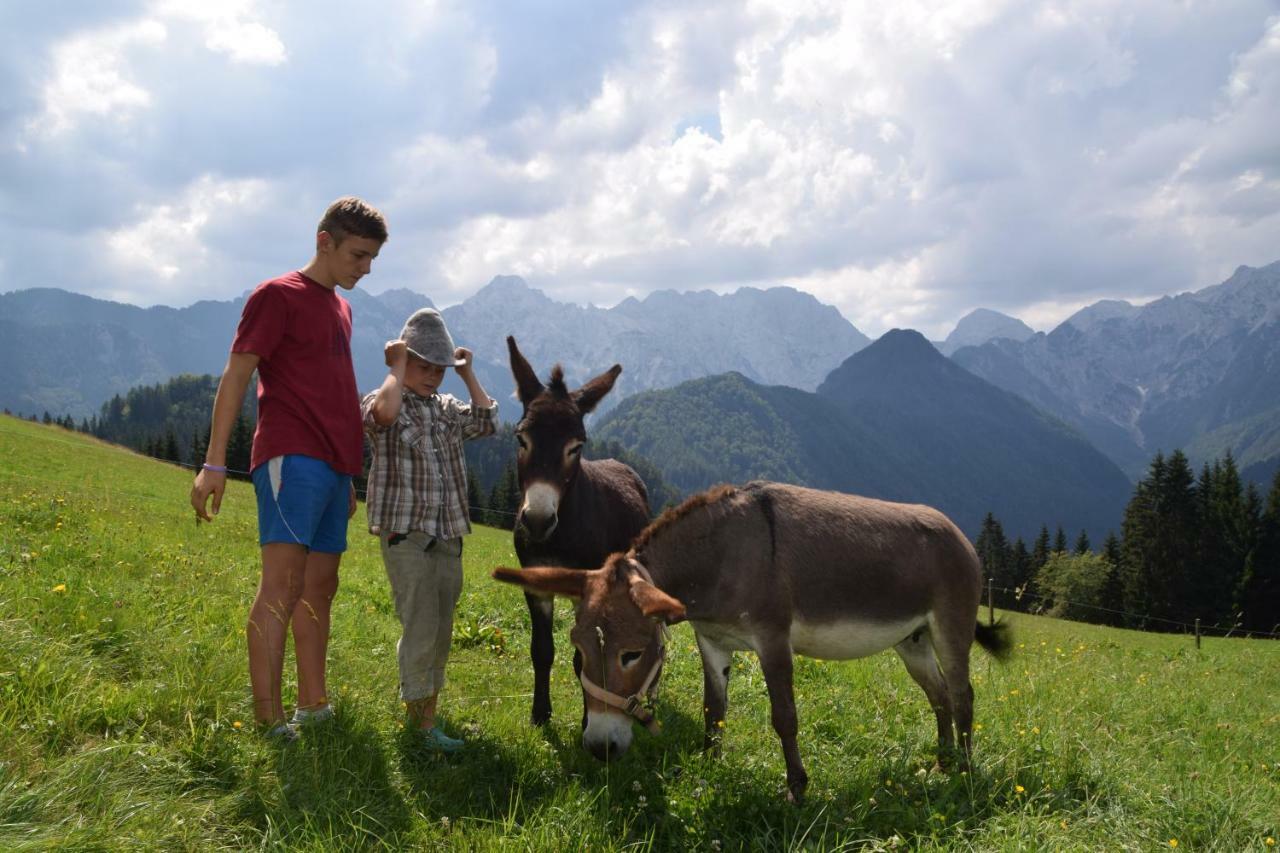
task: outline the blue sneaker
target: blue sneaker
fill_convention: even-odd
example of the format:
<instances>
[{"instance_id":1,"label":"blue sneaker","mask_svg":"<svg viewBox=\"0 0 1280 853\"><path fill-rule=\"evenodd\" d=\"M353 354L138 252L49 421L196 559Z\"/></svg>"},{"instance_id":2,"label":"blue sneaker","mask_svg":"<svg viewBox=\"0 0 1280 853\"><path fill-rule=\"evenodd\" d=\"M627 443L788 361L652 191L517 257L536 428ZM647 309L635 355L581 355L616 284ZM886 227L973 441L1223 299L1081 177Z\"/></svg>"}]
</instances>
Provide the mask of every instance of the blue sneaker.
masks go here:
<instances>
[{"instance_id":1,"label":"blue sneaker","mask_svg":"<svg viewBox=\"0 0 1280 853\"><path fill-rule=\"evenodd\" d=\"M456 753L462 750L465 745L464 740L447 736L438 726L433 728L421 730L420 738L423 745L429 750L449 754Z\"/></svg>"}]
</instances>

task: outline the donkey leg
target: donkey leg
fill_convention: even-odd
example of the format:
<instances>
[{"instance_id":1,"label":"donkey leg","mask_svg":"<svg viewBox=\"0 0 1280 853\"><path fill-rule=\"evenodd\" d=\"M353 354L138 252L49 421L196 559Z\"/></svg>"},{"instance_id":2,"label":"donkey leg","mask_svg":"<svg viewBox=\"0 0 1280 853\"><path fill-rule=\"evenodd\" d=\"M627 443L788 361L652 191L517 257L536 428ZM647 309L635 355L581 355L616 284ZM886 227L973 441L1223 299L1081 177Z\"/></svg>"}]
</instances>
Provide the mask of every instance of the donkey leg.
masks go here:
<instances>
[{"instance_id":1,"label":"donkey leg","mask_svg":"<svg viewBox=\"0 0 1280 853\"><path fill-rule=\"evenodd\" d=\"M972 753L972 737L974 692L969 677L969 650L970 640L964 638L963 642L939 643L936 652L951 700L955 727L960 749L961 769L968 769Z\"/></svg>"},{"instance_id":2,"label":"donkey leg","mask_svg":"<svg viewBox=\"0 0 1280 853\"><path fill-rule=\"evenodd\" d=\"M951 696L935 656L930 635L926 632L917 632L895 646L895 650L903 661L909 674L924 691L935 714L938 740L937 755L937 768L945 766L947 754L954 748L954 734Z\"/></svg>"},{"instance_id":3,"label":"donkey leg","mask_svg":"<svg viewBox=\"0 0 1280 853\"><path fill-rule=\"evenodd\" d=\"M533 725L544 725L550 721L552 712L549 690L550 671L554 658L553 622L554 602L552 598L533 595L526 593L525 597L531 617L531 657L534 673L533 700L531 718Z\"/></svg>"},{"instance_id":4,"label":"donkey leg","mask_svg":"<svg viewBox=\"0 0 1280 853\"><path fill-rule=\"evenodd\" d=\"M799 752L797 743L798 723L793 686L793 664L792 651L786 639L779 643L774 643L759 650L759 657L770 700L772 725L780 739L784 754L787 774L788 800L797 804L802 801L808 780Z\"/></svg>"},{"instance_id":5,"label":"donkey leg","mask_svg":"<svg viewBox=\"0 0 1280 853\"><path fill-rule=\"evenodd\" d=\"M698 633L696 637L701 656L704 679L704 750L719 755L727 706L727 685L731 667L732 653L718 646Z\"/></svg>"}]
</instances>

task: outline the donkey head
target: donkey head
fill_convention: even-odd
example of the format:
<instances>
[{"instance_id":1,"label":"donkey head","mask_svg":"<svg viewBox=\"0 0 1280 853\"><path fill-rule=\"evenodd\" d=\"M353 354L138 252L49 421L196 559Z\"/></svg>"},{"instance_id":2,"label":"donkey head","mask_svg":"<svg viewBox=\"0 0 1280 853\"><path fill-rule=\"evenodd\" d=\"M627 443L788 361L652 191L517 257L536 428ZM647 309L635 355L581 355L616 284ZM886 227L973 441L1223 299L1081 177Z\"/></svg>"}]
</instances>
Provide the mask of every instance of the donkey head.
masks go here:
<instances>
[{"instance_id":1,"label":"donkey head","mask_svg":"<svg viewBox=\"0 0 1280 853\"><path fill-rule=\"evenodd\" d=\"M537 595L565 595L577 600L576 620L570 636L582 660L581 676L586 712L583 745L594 757L603 760L624 754L631 744L633 718L656 730L651 714L641 703L656 687L663 661L665 625L685 619L685 606L650 583L645 567L631 556L615 553L601 569L588 571L560 568L494 569L493 578L518 585Z\"/></svg>"},{"instance_id":2,"label":"donkey head","mask_svg":"<svg viewBox=\"0 0 1280 853\"><path fill-rule=\"evenodd\" d=\"M512 372L523 409L522 419L516 427L518 475L522 496L517 522L535 543L546 541L557 527L560 502L579 470L586 436L583 420L612 388L622 368L617 364L571 393L565 386L561 365L554 365L548 385L542 383L519 350L513 337L507 337Z\"/></svg>"}]
</instances>

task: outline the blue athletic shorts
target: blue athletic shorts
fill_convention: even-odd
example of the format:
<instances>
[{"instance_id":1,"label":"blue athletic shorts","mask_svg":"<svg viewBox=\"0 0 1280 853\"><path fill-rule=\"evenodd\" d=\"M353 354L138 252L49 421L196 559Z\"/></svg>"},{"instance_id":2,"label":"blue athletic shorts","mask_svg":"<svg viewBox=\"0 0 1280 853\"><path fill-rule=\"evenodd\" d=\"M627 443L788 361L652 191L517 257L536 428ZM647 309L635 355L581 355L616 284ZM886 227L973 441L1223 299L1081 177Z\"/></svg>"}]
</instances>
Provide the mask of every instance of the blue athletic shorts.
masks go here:
<instances>
[{"instance_id":1,"label":"blue athletic shorts","mask_svg":"<svg viewBox=\"0 0 1280 853\"><path fill-rule=\"evenodd\" d=\"M303 455L286 455L270 459L253 470L252 477L257 497L260 544L281 543L300 544L312 551L327 553L343 553L347 547L348 511L352 476L337 473L327 462Z\"/></svg>"}]
</instances>

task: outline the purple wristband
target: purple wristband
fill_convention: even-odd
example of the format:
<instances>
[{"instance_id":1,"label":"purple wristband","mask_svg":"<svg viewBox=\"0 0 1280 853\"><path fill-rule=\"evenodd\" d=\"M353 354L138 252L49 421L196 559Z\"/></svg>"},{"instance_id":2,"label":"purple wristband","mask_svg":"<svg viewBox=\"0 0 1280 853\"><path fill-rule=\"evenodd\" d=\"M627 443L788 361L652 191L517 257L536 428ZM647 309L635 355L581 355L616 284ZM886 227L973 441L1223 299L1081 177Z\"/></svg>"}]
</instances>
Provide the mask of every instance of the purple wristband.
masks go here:
<instances>
[{"instance_id":1,"label":"purple wristband","mask_svg":"<svg viewBox=\"0 0 1280 853\"><path fill-rule=\"evenodd\" d=\"M205 463L201 466L204 471L205 470L226 474L229 469L225 466L217 466Z\"/></svg>"}]
</instances>

